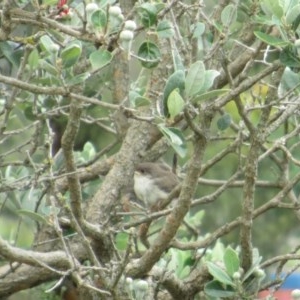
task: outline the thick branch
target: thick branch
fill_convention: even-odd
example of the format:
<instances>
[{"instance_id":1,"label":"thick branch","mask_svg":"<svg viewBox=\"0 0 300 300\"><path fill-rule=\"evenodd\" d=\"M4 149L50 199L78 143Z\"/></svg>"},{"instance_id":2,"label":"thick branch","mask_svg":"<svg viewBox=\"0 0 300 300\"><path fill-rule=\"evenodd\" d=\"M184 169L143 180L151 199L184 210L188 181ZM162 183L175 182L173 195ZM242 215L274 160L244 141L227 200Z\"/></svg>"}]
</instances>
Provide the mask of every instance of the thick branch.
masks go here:
<instances>
[{"instance_id":1,"label":"thick branch","mask_svg":"<svg viewBox=\"0 0 300 300\"><path fill-rule=\"evenodd\" d=\"M67 175L68 185L70 193L70 202L72 211L77 221L80 223L83 221L82 211L81 206L82 202L81 189L76 167L74 155L73 150L76 136L79 129L81 112L82 112L82 109L77 101L73 100L70 105L70 111L67 126L63 135L61 144L64 155L65 160L66 170L69 175Z\"/></svg>"},{"instance_id":2,"label":"thick branch","mask_svg":"<svg viewBox=\"0 0 300 300\"><path fill-rule=\"evenodd\" d=\"M192 198L196 189L198 178L200 174L202 161L206 146L207 141L205 135L195 136L194 147L194 152L190 160L189 166L186 177L182 185L181 192L178 200L170 215L166 218L166 222L153 243L143 256L136 262L128 267L127 272L129 276L138 277L148 272L159 259L162 254L166 249L171 241L174 237L184 217L188 211L191 203ZM203 123L205 123L203 127L203 131L206 132L210 122L206 120L210 118L205 115Z\"/></svg>"}]
</instances>

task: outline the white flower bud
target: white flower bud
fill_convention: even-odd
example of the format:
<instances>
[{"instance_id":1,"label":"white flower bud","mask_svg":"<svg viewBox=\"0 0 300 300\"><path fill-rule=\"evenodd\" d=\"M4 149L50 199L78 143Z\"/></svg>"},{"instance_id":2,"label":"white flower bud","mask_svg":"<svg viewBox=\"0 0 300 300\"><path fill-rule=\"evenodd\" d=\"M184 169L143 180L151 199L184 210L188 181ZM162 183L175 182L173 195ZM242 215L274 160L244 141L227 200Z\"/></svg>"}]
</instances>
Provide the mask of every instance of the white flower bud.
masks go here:
<instances>
[{"instance_id":1,"label":"white flower bud","mask_svg":"<svg viewBox=\"0 0 300 300\"><path fill-rule=\"evenodd\" d=\"M149 285L147 281L143 280L139 280L136 284L135 288L141 290L139 291L144 291L148 290Z\"/></svg>"},{"instance_id":2,"label":"white flower bud","mask_svg":"<svg viewBox=\"0 0 300 300\"><path fill-rule=\"evenodd\" d=\"M300 39L296 39L298 40L295 40L294 44L296 48L299 48L300 46Z\"/></svg>"},{"instance_id":3,"label":"white flower bud","mask_svg":"<svg viewBox=\"0 0 300 300\"><path fill-rule=\"evenodd\" d=\"M135 22L131 20L127 20L124 25L124 29L127 30L133 31L135 30L137 26Z\"/></svg>"},{"instance_id":4,"label":"white flower bud","mask_svg":"<svg viewBox=\"0 0 300 300\"><path fill-rule=\"evenodd\" d=\"M255 267L253 274L256 276L254 277L260 278L264 278L265 276L265 271L257 267L256 269Z\"/></svg>"},{"instance_id":5,"label":"white flower bud","mask_svg":"<svg viewBox=\"0 0 300 300\"><path fill-rule=\"evenodd\" d=\"M234 272L232 276L234 280L240 280L241 276L240 272Z\"/></svg>"},{"instance_id":6,"label":"white flower bud","mask_svg":"<svg viewBox=\"0 0 300 300\"><path fill-rule=\"evenodd\" d=\"M298 289L296 289L292 291L291 294L293 300L299 300L300 298L300 290Z\"/></svg>"},{"instance_id":7,"label":"white flower bud","mask_svg":"<svg viewBox=\"0 0 300 300\"><path fill-rule=\"evenodd\" d=\"M123 22L124 18L124 16L125 15L121 14L117 16L118 20L121 22Z\"/></svg>"},{"instance_id":8,"label":"white flower bud","mask_svg":"<svg viewBox=\"0 0 300 300\"><path fill-rule=\"evenodd\" d=\"M297 39L294 43L294 45L297 51L298 56L300 56L300 39Z\"/></svg>"},{"instance_id":9,"label":"white flower bud","mask_svg":"<svg viewBox=\"0 0 300 300\"><path fill-rule=\"evenodd\" d=\"M117 17L122 14L121 8L118 6L111 6L109 9L109 13L111 16L115 16Z\"/></svg>"},{"instance_id":10,"label":"white flower bud","mask_svg":"<svg viewBox=\"0 0 300 300\"><path fill-rule=\"evenodd\" d=\"M91 13L95 11L99 8L97 4L95 3L90 3L86 5L86 11L87 13Z\"/></svg>"},{"instance_id":11,"label":"white flower bud","mask_svg":"<svg viewBox=\"0 0 300 300\"><path fill-rule=\"evenodd\" d=\"M126 277L126 282L128 285L132 284L133 280L131 277Z\"/></svg>"},{"instance_id":12,"label":"white flower bud","mask_svg":"<svg viewBox=\"0 0 300 300\"><path fill-rule=\"evenodd\" d=\"M134 35L134 33L132 31L128 30L123 30L120 34L120 39L123 41L129 41L133 39Z\"/></svg>"},{"instance_id":13,"label":"white flower bud","mask_svg":"<svg viewBox=\"0 0 300 300\"><path fill-rule=\"evenodd\" d=\"M122 30L119 37L120 43L120 44L123 50L128 53L128 61L130 58L130 52L134 35L133 31L127 30Z\"/></svg>"}]
</instances>

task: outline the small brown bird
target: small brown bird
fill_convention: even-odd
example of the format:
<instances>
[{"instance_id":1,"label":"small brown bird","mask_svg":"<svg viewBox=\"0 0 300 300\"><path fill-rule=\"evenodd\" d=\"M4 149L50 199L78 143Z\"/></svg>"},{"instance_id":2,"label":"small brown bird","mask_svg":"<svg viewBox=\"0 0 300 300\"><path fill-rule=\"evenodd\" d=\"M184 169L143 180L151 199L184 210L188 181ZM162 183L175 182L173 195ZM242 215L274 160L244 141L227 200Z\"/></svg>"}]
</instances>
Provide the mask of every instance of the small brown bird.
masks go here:
<instances>
[{"instance_id":1,"label":"small brown bird","mask_svg":"<svg viewBox=\"0 0 300 300\"><path fill-rule=\"evenodd\" d=\"M139 164L136 168L134 175L134 190L137 197L148 207L155 207L159 206L159 203L167 198L170 192L178 185L179 181L176 175L169 168L169 167L161 163L144 162Z\"/></svg>"}]
</instances>

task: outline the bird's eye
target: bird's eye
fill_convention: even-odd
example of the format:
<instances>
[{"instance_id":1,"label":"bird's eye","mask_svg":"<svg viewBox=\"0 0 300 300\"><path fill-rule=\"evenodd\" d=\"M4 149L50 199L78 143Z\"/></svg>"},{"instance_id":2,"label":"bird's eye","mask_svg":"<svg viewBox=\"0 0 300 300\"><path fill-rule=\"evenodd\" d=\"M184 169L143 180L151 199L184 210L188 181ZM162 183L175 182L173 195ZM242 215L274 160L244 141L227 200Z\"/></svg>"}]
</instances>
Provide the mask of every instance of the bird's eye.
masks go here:
<instances>
[{"instance_id":1,"label":"bird's eye","mask_svg":"<svg viewBox=\"0 0 300 300\"><path fill-rule=\"evenodd\" d=\"M144 174L145 173L145 169L141 168L140 171L140 173Z\"/></svg>"}]
</instances>

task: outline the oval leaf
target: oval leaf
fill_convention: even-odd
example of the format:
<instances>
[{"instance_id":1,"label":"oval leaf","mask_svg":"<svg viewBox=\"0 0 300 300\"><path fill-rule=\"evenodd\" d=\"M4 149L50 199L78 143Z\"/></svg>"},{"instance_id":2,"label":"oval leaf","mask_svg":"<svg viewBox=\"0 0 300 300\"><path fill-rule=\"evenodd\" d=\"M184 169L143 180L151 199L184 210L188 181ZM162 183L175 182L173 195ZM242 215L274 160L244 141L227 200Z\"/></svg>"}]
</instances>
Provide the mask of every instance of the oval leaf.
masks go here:
<instances>
[{"instance_id":1,"label":"oval leaf","mask_svg":"<svg viewBox=\"0 0 300 300\"><path fill-rule=\"evenodd\" d=\"M102 29L106 27L107 21L107 17L105 11L101 9L97 9L99 10L94 11L91 16L91 20L92 24L95 28Z\"/></svg>"},{"instance_id":2,"label":"oval leaf","mask_svg":"<svg viewBox=\"0 0 300 300\"><path fill-rule=\"evenodd\" d=\"M134 101L136 102L134 102L135 106L133 107L139 107L148 105L152 102L147 98L142 96L137 96L139 97L136 97Z\"/></svg>"},{"instance_id":3,"label":"oval leaf","mask_svg":"<svg viewBox=\"0 0 300 300\"><path fill-rule=\"evenodd\" d=\"M300 14L300 4L298 4L294 6L290 9L288 11L286 15L286 20L287 24L289 24L290 25L294 23L297 18ZM297 25L296 29L298 27Z\"/></svg>"},{"instance_id":4,"label":"oval leaf","mask_svg":"<svg viewBox=\"0 0 300 300\"><path fill-rule=\"evenodd\" d=\"M200 38L205 31L205 23L199 22L197 22L196 25L193 30L193 38Z\"/></svg>"},{"instance_id":5,"label":"oval leaf","mask_svg":"<svg viewBox=\"0 0 300 300\"><path fill-rule=\"evenodd\" d=\"M159 49L156 44L149 42L143 42L139 48L138 52L138 56L141 58L140 61L143 67L148 68L148 69L153 68L157 66L159 62L161 57L161 53Z\"/></svg>"},{"instance_id":6,"label":"oval leaf","mask_svg":"<svg viewBox=\"0 0 300 300\"><path fill-rule=\"evenodd\" d=\"M235 286L234 282L232 280L228 275L222 268L211 262L207 262L207 266L210 274L214 277L214 279L220 282L221 283L232 286Z\"/></svg>"},{"instance_id":7,"label":"oval leaf","mask_svg":"<svg viewBox=\"0 0 300 300\"><path fill-rule=\"evenodd\" d=\"M230 92L230 89L217 89L219 90L215 90L209 91L207 92L197 96L197 97L193 99L193 101L197 101L206 100L208 99L217 97L228 92Z\"/></svg>"},{"instance_id":8,"label":"oval leaf","mask_svg":"<svg viewBox=\"0 0 300 300\"><path fill-rule=\"evenodd\" d=\"M223 9L223 10L221 14L221 20L224 26L228 26L234 22L236 21L237 17L237 10L236 5L230 4Z\"/></svg>"},{"instance_id":9,"label":"oval leaf","mask_svg":"<svg viewBox=\"0 0 300 300\"><path fill-rule=\"evenodd\" d=\"M39 40L39 45L41 46L42 50L47 52L50 53L51 53L51 49L56 45L49 36L45 35L43 35Z\"/></svg>"},{"instance_id":10,"label":"oval leaf","mask_svg":"<svg viewBox=\"0 0 300 300\"><path fill-rule=\"evenodd\" d=\"M240 261L237 252L235 251L230 247L228 247L225 251L223 260L226 268L227 273L231 276L236 272L238 272L240 267Z\"/></svg>"},{"instance_id":11,"label":"oval leaf","mask_svg":"<svg viewBox=\"0 0 300 300\"><path fill-rule=\"evenodd\" d=\"M231 122L231 116L229 114L225 114L219 118L217 122L217 126L219 130L223 131L227 129L230 126Z\"/></svg>"},{"instance_id":12,"label":"oval leaf","mask_svg":"<svg viewBox=\"0 0 300 300\"><path fill-rule=\"evenodd\" d=\"M180 70L176 71L168 78L163 94L163 99L164 115L167 116L169 115L168 108L168 100L169 96L173 90L178 89L180 94L183 94L185 87L185 75L184 71Z\"/></svg>"},{"instance_id":13,"label":"oval leaf","mask_svg":"<svg viewBox=\"0 0 300 300\"><path fill-rule=\"evenodd\" d=\"M158 23L156 30L157 30L157 35L158 33L159 38L169 38L173 36L174 34L174 30L172 25L169 21L165 20L162 20L162 21Z\"/></svg>"},{"instance_id":14,"label":"oval leaf","mask_svg":"<svg viewBox=\"0 0 300 300\"><path fill-rule=\"evenodd\" d=\"M38 67L39 61L39 54L37 49L35 47L30 54L28 58L28 63L30 67L31 70L36 69Z\"/></svg>"},{"instance_id":15,"label":"oval leaf","mask_svg":"<svg viewBox=\"0 0 300 300\"><path fill-rule=\"evenodd\" d=\"M186 77L185 84L186 96L191 97L198 93L201 89L204 83L205 78L204 73L205 75L205 67L203 62L202 61L198 61L194 63L193 63L190 68L188 72Z\"/></svg>"},{"instance_id":16,"label":"oval leaf","mask_svg":"<svg viewBox=\"0 0 300 300\"><path fill-rule=\"evenodd\" d=\"M76 64L81 54L82 50L81 45L77 44L73 44L65 48L61 53L61 58L63 63L63 67L66 68L68 68Z\"/></svg>"},{"instance_id":17,"label":"oval leaf","mask_svg":"<svg viewBox=\"0 0 300 300\"><path fill-rule=\"evenodd\" d=\"M145 27L149 27L156 23L157 19L157 14L158 12L156 6L151 3L144 3L138 8L138 12L140 16L142 22Z\"/></svg>"},{"instance_id":18,"label":"oval leaf","mask_svg":"<svg viewBox=\"0 0 300 300\"><path fill-rule=\"evenodd\" d=\"M236 295L236 293L232 287L226 287L226 288L219 282L214 280L206 284L204 288L204 292L209 296L219 299L220 298L232 297Z\"/></svg>"},{"instance_id":19,"label":"oval leaf","mask_svg":"<svg viewBox=\"0 0 300 300\"><path fill-rule=\"evenodd\" d=\"M180 70L184 72L185 72L185 68L183 62L183 60L177 48L175 46L172 50L172 55L174 67L174 71L178 71Z\"/></svg>"},{"instance_id":20,"label":"oval leaf","mask_svg":"<svg viewBox=\"0 0 300 300\"><path fill-rule=\"evenodd\" d=\"M18 210L17 213L19 214L27 217L30 218L30 219L38 222L47 223L47 220L40 214L27 210L21 209L23 210Z\"/></svg>"},{"instance_id":21,"label":"oval leaf","mask_svg":"<svg viewBox=\"0 0 300 300\"><path fill-rule=\"evenodd\" d=\"M158 127L162 133L167 139L170 145L179 156L183 158L186 156L187 152L187 148L186 144L185 139L182 133L179 129L170 127L165 127L163 124L159 124Z\"/></svg>"},{"instance_id":22,"label":"oval leaf","mask_svg":"<svg viewBox=\"0 0 300 300\"><path fill-rule=\"evenodd\" d=\"M290 43L285 41L284 41L281 39L267 34L259 31L254 31L255 36L257 37L264 42L270 45L275 46L286 46Z\"/></svg>"},{"instance_id":23,"label":"oval leaf","mask_svg":"<svg viewBox=\"0 0 300 300\"><path fill-rule=\"evenodd\" d=\"M160 128L162 132L168 139L172 144L178 145L182 145L183 143L183 141L181 137L176 133L174 131L175 128L168 127L162 126L160 126Z\"/></svg>"},{"instance_id":24,"label":"oval leaf","mask_svg":"<svg viewBox=\"0 0 300 300\"><path fill-rule=\"evenodd\" d=\"M110 63L112 59L112 55L109 51L101 49L98 50L93 52L92 52L89 57L90 62L93 70L99 69Z\"/></svg>"},{"instance_id":25,"label":"oval leaf","mask_svg":"<svg viewBox=\"0 0 300 300\"><path fill-rule=\"evenodd\" d=\"M220 72L215 70L207 70L206 72L205 70L204 78L205 76L203 86L201 88L200 93L204 93L208 91L211 88L216 77L220 75Z\"/></svg>"},{"instance_id":26,"label":"oval leaf","mask_svg":"<svg viewBox=\"0 0 300 300\"><path fill-rule=\"evenodd\" d=\"M286 46L280 53L279 58L282 63L287 66L292 67L299 67L300 65L300 60L298 57L297 51L296 50L294 46L288 45L290 46Z\"/></svg>"},{"instance_id":27,"label":"oval leaf","mask_svg":"<svg viewBox=\"0 0 300 300\"><path fill-rule=\"evenodd\" d=\"M261 4L263 11L270 16L274 15L279 19L281 19L283 16L283 9L281 3L280 4L279 0L263 0Z\"/></svg>"},{"instance_id":28,"label":"oval leaf","mask_svg":"<svg viewBox=\"0 0 300 300\"><path fill-rule=\"evenodd\" d=\"M300 80L300 76L299 74L294 72L289 68L285 68L284 72L283 73L278 91L280 97L281 97L290 90L294 90L298 96L300 93L300 89L298 85L299 85Z\"/></svg>"},{"instance_id":29,"label":"oval leaf","mask_svg":"<svg viewBox=\"0 0 300 300\"><path fill-rule=\"evenodd\" d=\"M75 85L80 84L87 80L90 76L90 73L86 72L85 73L79 74L67 79L66 82L69 85Z\"/></svg>"},{"instance_id":30,"label":"oval leaf","mask_svg":"<svg viewBox=\"0 0 300 300\"><path fill-rule=\"evenodd\" d=\"M45 60L44 59L40 59L39 62L40 67L52 75L56 76L58 75L58 71L57 70L53 65L49 63Z\"/></svg>"},{"instance_id":31,"label":"oval leaf","mask_svg":"<svg viewBox=\"0 0 300 300\"><path fill-rule=\"evenodd\" d=\"M179 114L180 113L181 113L184 107L185 103L183 99L179 93L179 89L177 88L178 89L174 89L170 94L167 101L168 111L170 115L171 118L173 118Z\"/></svg>"}]
</instances>

